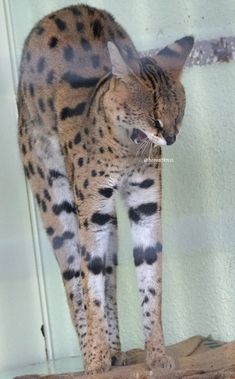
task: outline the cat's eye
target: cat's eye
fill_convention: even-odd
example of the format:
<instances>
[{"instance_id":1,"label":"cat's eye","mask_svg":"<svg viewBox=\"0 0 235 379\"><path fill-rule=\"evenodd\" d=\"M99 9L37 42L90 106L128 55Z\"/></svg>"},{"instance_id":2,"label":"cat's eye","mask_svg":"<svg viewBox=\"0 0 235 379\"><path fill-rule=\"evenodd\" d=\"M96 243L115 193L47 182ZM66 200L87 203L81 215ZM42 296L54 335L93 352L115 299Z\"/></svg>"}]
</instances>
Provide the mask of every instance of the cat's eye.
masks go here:
<instances>
[{"instance_id":1,"label":"cat's eye","mask_svg":"<svg viewBox=\"0 0 235 379\"><path fill-rule=\"evenodd\" d=\"M164 129L163 128L163 124L161 120L160 119L156 119L158 120L155 120L155 127L160 130Z\"/></svg>"}]
</instances>

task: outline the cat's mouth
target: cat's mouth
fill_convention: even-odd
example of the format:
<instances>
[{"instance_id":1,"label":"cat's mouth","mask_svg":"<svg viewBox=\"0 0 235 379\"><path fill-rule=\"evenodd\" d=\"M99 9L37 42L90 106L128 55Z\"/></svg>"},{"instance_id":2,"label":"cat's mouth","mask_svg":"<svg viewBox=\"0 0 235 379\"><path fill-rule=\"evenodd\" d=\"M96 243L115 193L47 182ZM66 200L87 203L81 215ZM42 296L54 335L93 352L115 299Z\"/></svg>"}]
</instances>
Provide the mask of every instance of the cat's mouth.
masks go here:
<instances>
[{"instance_id":1,"label":"cat's mouth","mask_svg":"<svg viewBox=\"0 0 235 379\"><path fill-rule=\"evenodd\" d=\"M132 132L130 137L134 143L138 144L148 140L149 141L151 141L154 145L158 145L163 146L167 144L170 144L174 142L169 143L171 142L168 141L168 143L165 138L161 135L156 136L150 135L149 136L141 130L136 128L134 128Z\"/></svg>"},{"instance_id":2,"label":"cat's mouth","mask_svg":"<svg viewBox=\"0 0 235 379\"><path fill-rule=\"evenodd\" d=\"M130 137L133 141L134 142L137 144L142 142L148 139L147 135L142 131L139 129L134 128Z\"/></svg>"}]
</instances>

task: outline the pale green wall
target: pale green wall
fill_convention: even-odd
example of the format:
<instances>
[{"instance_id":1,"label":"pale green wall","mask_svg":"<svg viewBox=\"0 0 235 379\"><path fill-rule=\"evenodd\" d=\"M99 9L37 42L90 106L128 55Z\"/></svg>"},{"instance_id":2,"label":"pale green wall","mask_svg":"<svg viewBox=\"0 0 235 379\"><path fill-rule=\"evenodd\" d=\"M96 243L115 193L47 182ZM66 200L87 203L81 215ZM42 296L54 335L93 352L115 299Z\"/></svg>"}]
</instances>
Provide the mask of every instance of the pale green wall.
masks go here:
<instances>
[{"instance_id":1,"label":"pale green wall","mask_svg":"<svg viewBox=\"0 0 235 379\"><path fill-rule=\"evenodd\" d=\"M174 159L174 163L164 163L164 209L163 213L164 243L164 278L163 321L167 343L172 343L195 334L212 334L216 337L228 340L235 339L235 286L234 282L235 268L235 244L234 229L235 193L234 168L235 158L234 151L235 137L234 128L235 112L234 101L235 65L231 63L186 69L183 77L188 99L183 131L176 145L165 149L165 156ZM105 1L93 0L86 3L110 10L127 30L139 49L147 49L161 46L187 34L192 34L198 39L209 39L217 37L234 35L235 2L231 0L224 1L198 0L147 0L137 1L113 0ZM120 258L118 294L119 298L122 341L125 349L143 345L140 311L137 296L136 282L132 259L130 235L128 231L127 221L122 205L119 205L119 215L123 222L120 233ZM45 274L44 279L47 292L47 300L54 357L78 354L77 342L70 321L58 269L43 232L40 227L42 255ZM43 0L11 0L13 29L16 46L16 54L18 58L24 39L35 21L50 11L69 4L69 1ZM24 189L21 171L20 190ZM8 147L0 141L2 151ZM27 317L22 317L22 323L28 322ZM12 286L17 286L17 282L13 280ZM11 272L10 266L5 268Z\"/></svg>"}]
</instances>

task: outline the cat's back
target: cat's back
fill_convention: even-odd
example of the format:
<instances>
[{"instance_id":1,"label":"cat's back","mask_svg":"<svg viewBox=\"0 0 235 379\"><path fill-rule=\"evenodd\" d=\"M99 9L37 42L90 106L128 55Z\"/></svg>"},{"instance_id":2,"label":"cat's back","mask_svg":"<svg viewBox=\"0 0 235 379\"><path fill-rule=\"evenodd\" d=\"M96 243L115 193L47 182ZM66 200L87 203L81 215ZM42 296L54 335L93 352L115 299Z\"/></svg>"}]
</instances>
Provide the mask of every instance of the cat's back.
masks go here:
<instances>
[{"instance_id":1,"label":"cat's back","mask_svg":"<svg viewBox=\"0 0 235 379\"><path fill-rule=\"evenodd\" d=\"M125 31L114 19L108 12L84 5L78 5L65 8L52 13L40 20L32 30L26 40L23 51L20 70L20 82L24 92L24 96L32 98L37 90L44 89L48 91L55 89L59 83L64 82L75 88L83 87L88 88L94 87L98 81L106 72L110 71L110 62L107 49L107 42L112 41L118 46L126 60L130 62L137 54L132 42Z\"/></svg>"}]
</instances>

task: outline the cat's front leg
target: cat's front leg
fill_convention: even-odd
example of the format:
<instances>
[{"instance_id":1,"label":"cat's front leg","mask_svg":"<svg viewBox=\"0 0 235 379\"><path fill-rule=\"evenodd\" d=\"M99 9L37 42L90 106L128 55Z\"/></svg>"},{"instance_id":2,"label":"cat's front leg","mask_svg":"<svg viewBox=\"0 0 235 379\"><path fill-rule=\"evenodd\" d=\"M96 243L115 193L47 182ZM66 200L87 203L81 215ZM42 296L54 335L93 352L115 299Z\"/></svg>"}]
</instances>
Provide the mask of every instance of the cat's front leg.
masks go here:
<instances>
[{"instance_id":1,"label":"cat's front leg","mask_svg":"<svg viewBox=\"0 0 235 379\"><path fill-rule=\"evenodd\" d=\"M111 352L109 340L109 328L107 315L105 291L105 281L107 252L109 248L110 240L110 233L113 228L113 223L116 223L116 217L114 209L114 201L113 190L103 178L99 183L99 179L90 177L84 181L80 181L74 186L75 197L78 210L79 228L79 237L81 260L81 280L83 291L83 296L86 319L87 330L86 341L86 352L84 358L85 369L87 373L92 374L102 373L109 370L111 366Z\"/></svg>"},{"instance_id":2,"label":"cat's front leg","mask_svg":"<svg viewBox=\"0 0 235 379\"><path fill-rule=\"evenodd\" d=\"M147 359L147 363L150 368L158 367L169 368L175 367L173 359L166 354L161 319L162 275L162 241L161 218L161 196L160 169L154 169L148 168L144 174L134 173L129 179L125 194L131 226L133 245L133 252L136 269L144 323L145 344Z\"/></svg>"}]
</instances>

